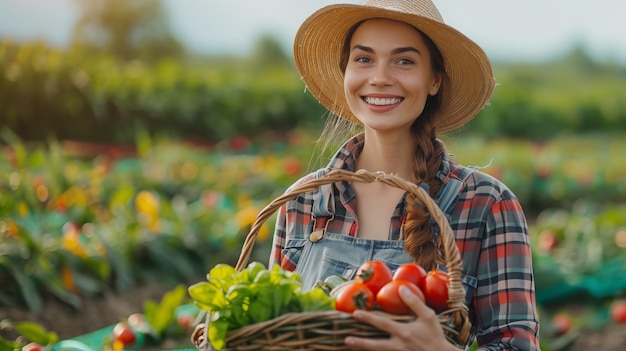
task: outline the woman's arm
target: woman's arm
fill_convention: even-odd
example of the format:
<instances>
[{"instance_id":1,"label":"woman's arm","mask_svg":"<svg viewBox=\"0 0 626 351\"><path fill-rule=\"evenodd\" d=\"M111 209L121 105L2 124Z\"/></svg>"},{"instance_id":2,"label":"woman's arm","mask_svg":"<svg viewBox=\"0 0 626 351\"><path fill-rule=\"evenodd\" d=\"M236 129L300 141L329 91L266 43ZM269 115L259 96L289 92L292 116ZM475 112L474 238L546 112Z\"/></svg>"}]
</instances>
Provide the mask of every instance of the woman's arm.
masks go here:
<instances>
[{"instance_id":1,"label":"woman's arm","mask_svg":"<svg viewBox=\"0 0 626 351\"><path fill-rule=\"evenodd\" d=\"M488 216L476 273L478 280L473 306L476 314L476 338L482 350L539 350L539 325L536 312L534 279L532 267L532 261L526 220L518 200L511 195L494 203Z\"/></svg>"}]
</instances>

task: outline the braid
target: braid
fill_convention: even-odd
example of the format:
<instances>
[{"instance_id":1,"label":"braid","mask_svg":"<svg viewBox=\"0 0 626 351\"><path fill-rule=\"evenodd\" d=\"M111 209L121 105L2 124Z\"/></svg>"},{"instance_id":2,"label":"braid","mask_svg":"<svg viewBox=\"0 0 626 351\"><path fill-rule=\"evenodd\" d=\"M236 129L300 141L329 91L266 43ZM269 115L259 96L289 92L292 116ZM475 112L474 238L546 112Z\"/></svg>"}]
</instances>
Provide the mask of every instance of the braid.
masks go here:
<instances>
[{"instance_id":1,"label":"braid","mask_svg":"<svg viewBox=\"0 0 626 351\"><path fill-rule=\"evenodd\" d=\"M407 251L417 263L426 269L432 269L438 264L444 264L440 237L432 237L432 226L430 220L430 215L423 206L411 196L408 200L407 217L404 225L405 247ZM423 182L428 185L430 197L434 197L441 188L442 183L435 175L439 171L441 162L441 155L444 151L444 147L436 138L436 129L429 116L423 115L417 120L412 129L413 135L416 141L415 160L413 164L413 173L417 184Z\"/></svg>"}]
</instances>

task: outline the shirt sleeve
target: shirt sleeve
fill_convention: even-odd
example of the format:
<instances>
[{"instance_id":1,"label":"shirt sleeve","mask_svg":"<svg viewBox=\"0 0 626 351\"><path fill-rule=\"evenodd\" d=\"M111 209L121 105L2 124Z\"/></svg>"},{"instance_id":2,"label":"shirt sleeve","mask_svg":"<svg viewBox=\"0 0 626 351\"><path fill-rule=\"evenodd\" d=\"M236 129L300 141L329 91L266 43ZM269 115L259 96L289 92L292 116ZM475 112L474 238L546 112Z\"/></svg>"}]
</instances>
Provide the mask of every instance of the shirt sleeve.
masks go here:
<instances>
[{"instance_id":1,"label":"shirt sleeve","mask_svg":"<svg viewBox=\"0 0 626 351\"><path fill-rule=\"evenodd\" d=\"M478 283L474 302L474 306L477 316L476 337L481 350L539 350L539 324L536 312L535 291L531 252L529 240L527 223L520 204L515 197L504 197L492 205L485 224L485 232L478 262L477 273Z\"/></svg>"},{"instance_id":2,"label":"shirt sleeve","mask_svg":"<svg viewBox=\"0 0 626 351\"><path fill-rule=\"evenodd\" d=\"M277 215L271 251L269 259L268 267L271 267L276 264L280 265L283 260L283 250L285 245L286 237L286 205L282 205L278 210ZM289 270L296 269L294 268Z\"/></svg>"}]
</instances>

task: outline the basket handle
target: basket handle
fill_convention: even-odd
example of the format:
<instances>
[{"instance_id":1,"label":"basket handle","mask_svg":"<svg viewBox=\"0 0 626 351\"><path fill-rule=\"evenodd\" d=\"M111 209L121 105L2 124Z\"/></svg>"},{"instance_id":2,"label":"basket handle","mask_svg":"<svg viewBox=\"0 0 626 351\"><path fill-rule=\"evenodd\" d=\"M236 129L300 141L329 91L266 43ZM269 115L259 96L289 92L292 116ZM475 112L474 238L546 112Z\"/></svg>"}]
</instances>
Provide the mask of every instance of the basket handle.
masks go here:
<instances>
[{"instance_id":1,"label":"basket handle","mask_svg":"<svg viewBox=\"0 0 626 351\"><path fill-rule=\"evenodd\" d=\"M293 187L282 195L276 198L263 209L257 216L244 242L236 267L239 271L243 270L248 263L258 233L264 223L279 207L303 193L317 191L321 185L343 181L368 183L379 182L407 191L424 205L439 227L443 245L443 251L449 278L449 305L450 309L464 308L464 290L461 277L462 265L461 257L457 247L454 235L446 217L436 203L424 189L395 175L361 170L354 172L341 169L334 169L324 175Z\"/></svg>"}]
</instances>

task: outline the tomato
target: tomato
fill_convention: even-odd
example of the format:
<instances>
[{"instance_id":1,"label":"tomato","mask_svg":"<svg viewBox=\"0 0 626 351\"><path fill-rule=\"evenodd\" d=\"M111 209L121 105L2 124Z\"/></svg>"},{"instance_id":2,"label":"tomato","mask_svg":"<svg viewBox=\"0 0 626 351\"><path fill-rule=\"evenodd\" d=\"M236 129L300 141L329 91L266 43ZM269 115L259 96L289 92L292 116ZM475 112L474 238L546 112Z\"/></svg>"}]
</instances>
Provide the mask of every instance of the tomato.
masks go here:
<instances>
[{"instance_id":1,"label":"tomato","mask_svg":"<svg viewBox=\"0 0 626 351\"><path fill-rule=\"evenodd\" d=\"M34 342L32 342L22 347L22 351L42 351L44 350L44 346Z\"/></svg>"},{"instance_id":2,"label":"tomato","mask_svg":"<svg viewBox=\"0 0 626 351\"><path fill-rule=\"evenodd\" d=\"M131 330L147 334L151 332L151 327L148 322L144 314L138 313L132 313L127 319L128 325Z\"/></svg>"},{"instance_id":3,"label":"tomato","mask_svg":"<svg viewBox=\"0 0 626 351\"><path fill-rule=\"evenodd\" d=\"M427 273L425 269L419 265L414 263L410 263L399 266L396 270L393 275L392 279L397 280L405 280L411 282L421 289L423 290L424 286L424 281L427 275Z\"/></svg>"},{"instance_id":4,"label":"tomato","mask_svg":"<svg viewBox=\"0 0 626 351\"><path fill-rule=\"evenodd\" d=\"M361 280L373 293L375 296L381 288L387 283L392 280L392 273L388 266L387 266L381 261L369 261L362 264L359 268L357 272L357 279Z\"/></svg>"},{"instance_id":5,"label":"tomato","mask_svg":"<svg viewBox=\"0 0 626 351\"><path fill-rule=\"evenodd\" d=\"M123 322L120 322L115 325L113 330L112 335L114 341L118 341L126 345L130 345L136 342L137 336L127 323Z\"/></svg>"},{"instance_id":6,"label":"tomato","mask_svg":"<svg viewBox=\"0 0 626 351\"><path fill-rule=\"evenodd\" d=\"M423 290L427 304L437 312L441 312L448 309L448 291L449 279L447 273L444 271L435 269L430 271L429 271L424 281L424 288Z\"/></svg>"},{"instance_id":7,"label":"tomato","mask_svg":"<svg viewBox=\"0 0 626 351\"><path fill-rule=\"evenodd\" d=\"M195 319L193 315L185 313L182 313L176 316L176 318L177 324L183 328L185 330L190 330L191 327L194 320Z\"/></svg>"},{"instance_id":8,"label":"tomato","mask_svg":"<svg viewBox=\"0 0 626 351\"><path fill-rule=\"evenodd\" d=\"M370 310L374 308L375 302L375 296L373 293L363 282L354 280L339 287L334 296L335 300L335 310L351 313L357 309L363 309Z\"/></svg>"},{"instance_id":9,"label":"tomato","mask_svg":"<svg viewBox=\"0 0 626 351\"><path fill-rule=\"evenodd\" d=\"M611 306L610 312L612 317L615 322L620 323L626 323L626 300L618 300L620 301L615 301Z\"/></svg>"},{"instance_id":10,"label":"tomato","mask_svg":"<svg viewBox=\"0 0 626 351\"><path fill-rule=\"evenodd\" d=\"M411 308L404 303L399 293L399 288L404 285L408 288L424 302L425 300L423 293L414 283L404 280L397 279L389 282L383 286L376 296L376 303L381 310L388 313L399 315L405 315L412 314Z\"/></svg>"},{"instance_id":11,"label":"tomato","mask_svg":"<svg viewBox=\"0 0 626 351\"><path fill-rule=\"evenodd\" d=\"M572 319L570 315L564 313L560 313L553 316L551 323L554 327L555 331L555 335L562 335L567 333L571 330L572 326Z\"/></svg>"},{"instance_id":12,"label":"tomato","mask_svg":"<svg viewBox=\"0 0 626 351\"><path fill-rule=\"evenodd\" d=\"M545 252L549 252L553 250L558 246L559 242L557 235L554 231L546 229L542 231L539 235L538 240L538 245L541 250Z\"/></svg>"}]
</instances>

